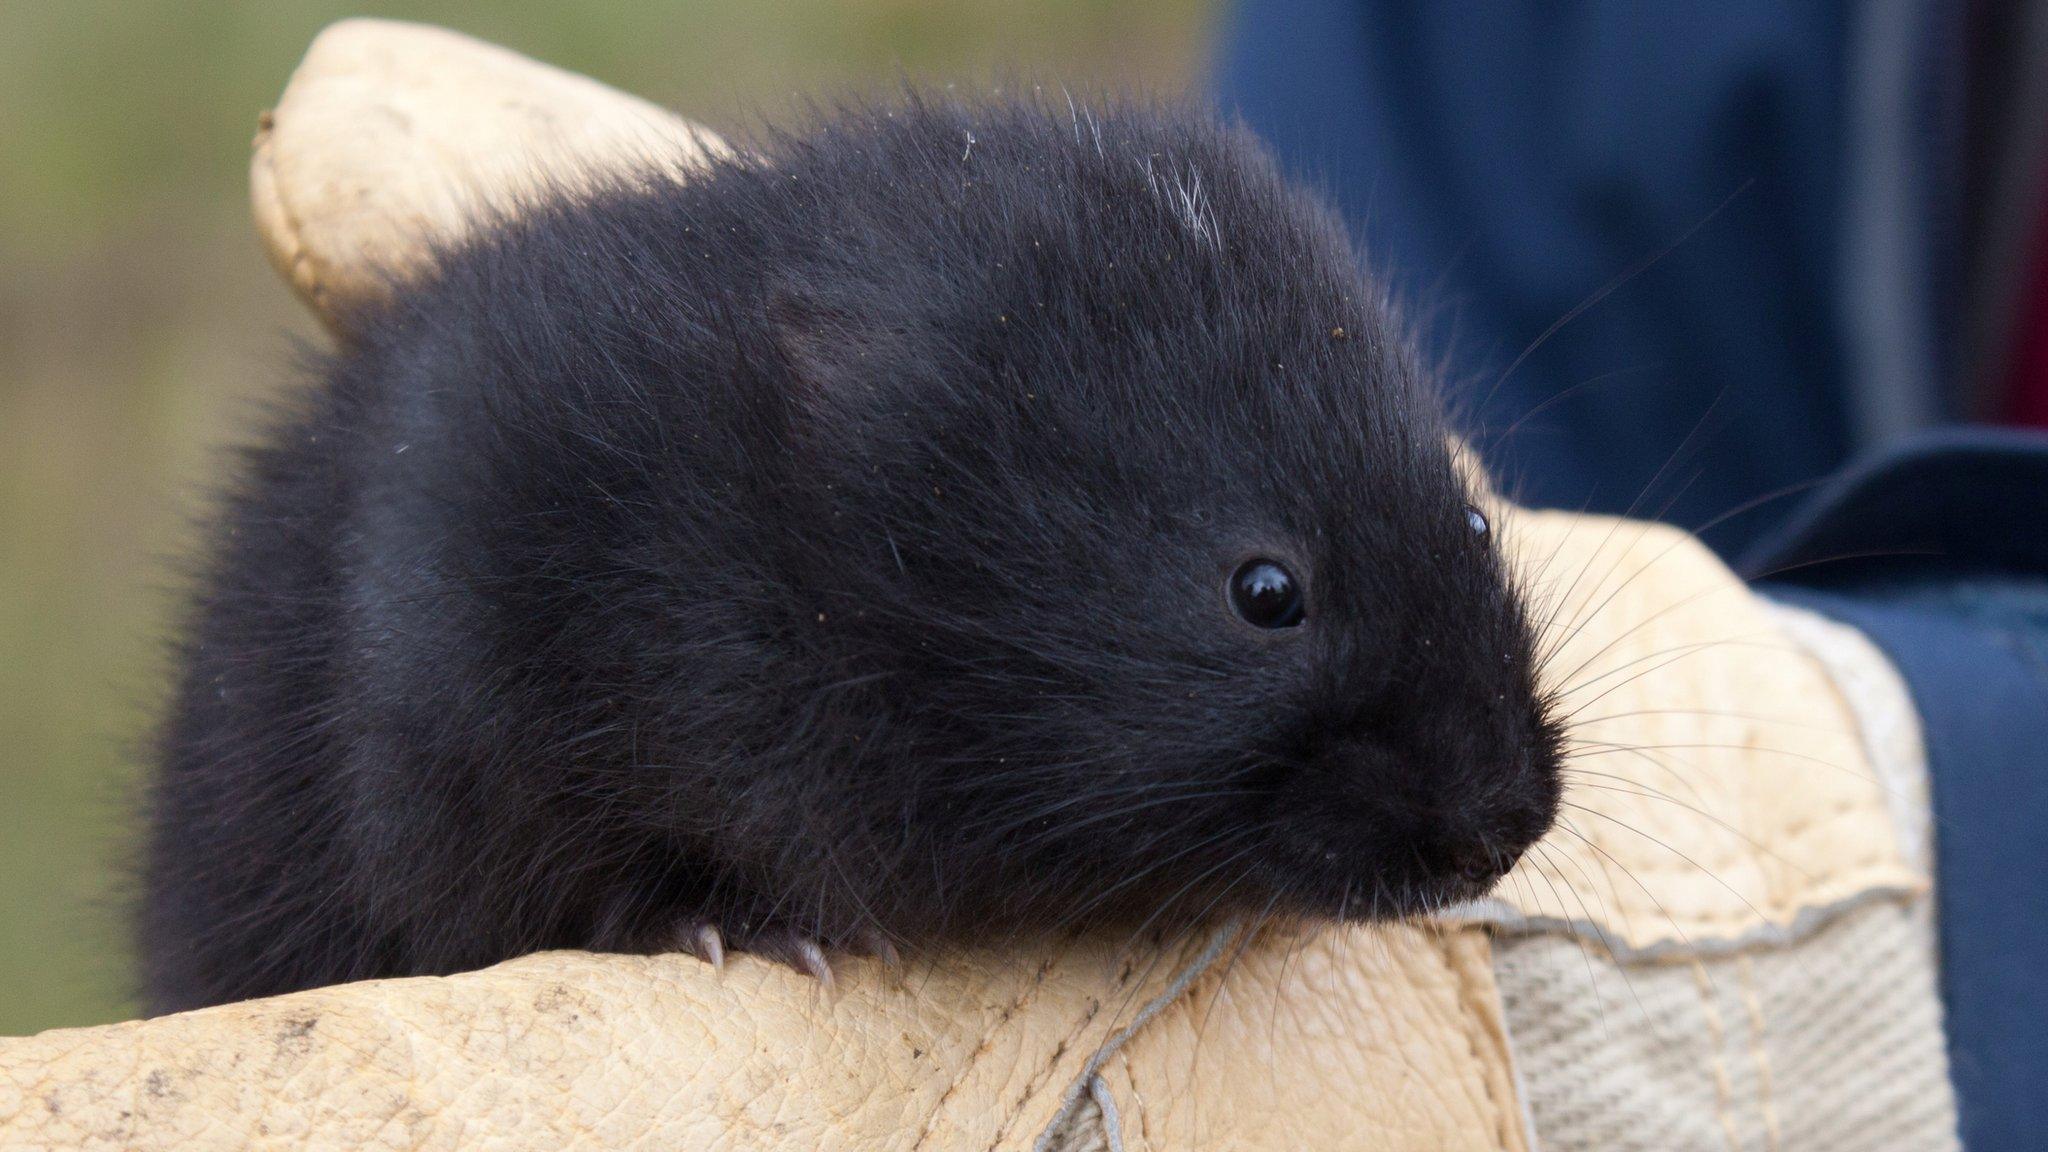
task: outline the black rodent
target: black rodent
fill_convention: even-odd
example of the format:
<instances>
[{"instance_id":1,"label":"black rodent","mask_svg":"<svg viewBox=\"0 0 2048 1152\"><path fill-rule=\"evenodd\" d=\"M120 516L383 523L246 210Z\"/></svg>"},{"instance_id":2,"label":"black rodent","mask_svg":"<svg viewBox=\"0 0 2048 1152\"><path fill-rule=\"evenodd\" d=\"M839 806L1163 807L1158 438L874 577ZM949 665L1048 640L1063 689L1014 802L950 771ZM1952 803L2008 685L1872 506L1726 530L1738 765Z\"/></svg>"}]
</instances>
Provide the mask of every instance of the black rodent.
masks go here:
<instances>
[{"instance_id":1,"label":"black rodent","mask_svg":"<svg viewBox=\"0 0 2048 1152\"><path fill-rule=\"evenodd\" d=\"M684 179L651 172L541 197L439 257L435 272L353 319L357 333L249 456L211 537L154 773L140 925L149 1005L159 1012L361 978L459 971L546 947L649 951L702 942L705 924L738 949L874 948L1235 909L1351 919L1400 915L1482 892L1550 825L1558 795L1558 732L1536 683L1530 624L1448 451L1445 424L1412 353L1328 210L1283 180L1246 133L1192 112L1125 106L1095 113L1058 101L912 98L845 112Z\"/></svg>"}]
</instances>

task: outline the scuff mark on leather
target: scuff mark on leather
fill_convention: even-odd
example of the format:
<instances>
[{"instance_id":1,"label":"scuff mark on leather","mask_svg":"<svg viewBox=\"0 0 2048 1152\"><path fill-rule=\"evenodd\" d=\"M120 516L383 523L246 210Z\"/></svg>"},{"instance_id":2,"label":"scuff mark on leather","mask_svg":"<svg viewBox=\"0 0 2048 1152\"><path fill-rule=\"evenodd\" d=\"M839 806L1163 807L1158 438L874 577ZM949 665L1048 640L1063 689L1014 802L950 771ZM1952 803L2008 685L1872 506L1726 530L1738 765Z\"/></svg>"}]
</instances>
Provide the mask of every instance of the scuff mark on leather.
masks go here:
<instances>
[{"instance_id":1,"label":"scuff mark on leather","mask_svg":"<svg viewBox=\"0 0 2048 1152\"><path fill-rule=\"evenodd\" d=\"M1200 954L1157 995L1140 1009L1129 1024L1104 1041L1062 1095L1059 1107L1032 1144L1033 1152L1046 1152L1051 1142L1086 1097L1101 1099L1108 1097L1107 1084L1098 1087L1101 1066L1157 1014L1182 996L1192 984L1214 964L1229 943L1242 933L1242 921L1233 918L1217 928ZM1117 1125L1117 1112L1113 1106L1102 1110L1109 1147L1115 1152L1121 1152L1123 1144Z\"/></svg>"}]
</instances>

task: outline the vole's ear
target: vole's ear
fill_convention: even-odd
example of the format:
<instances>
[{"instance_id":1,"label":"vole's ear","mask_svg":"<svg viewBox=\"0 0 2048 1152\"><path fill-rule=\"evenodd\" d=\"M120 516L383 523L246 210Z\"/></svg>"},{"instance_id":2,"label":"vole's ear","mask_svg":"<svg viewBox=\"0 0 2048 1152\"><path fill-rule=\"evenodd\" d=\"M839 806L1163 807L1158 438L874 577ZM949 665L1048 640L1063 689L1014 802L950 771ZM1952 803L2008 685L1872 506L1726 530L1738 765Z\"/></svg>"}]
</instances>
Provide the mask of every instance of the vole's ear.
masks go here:
<instances>
[{"instance_id":1,"label":"vole's ear","mask_svg":"<svg viewBox=\"0 0 2048 1152\"><path fill-rule=\"evenodd\" d=\"M432 240L459 239L483 209L505 210L541 181L573 184L579 176L652 166L693 167L728 149L717 137L653 105L589 79L443 29L394 21L357 19L334 24L315 40L274 108L261 118L251 170L252 201L258 230L273 264L329 328L346 337L349 315L420 265Z\"/></svg>"}]
</instances>

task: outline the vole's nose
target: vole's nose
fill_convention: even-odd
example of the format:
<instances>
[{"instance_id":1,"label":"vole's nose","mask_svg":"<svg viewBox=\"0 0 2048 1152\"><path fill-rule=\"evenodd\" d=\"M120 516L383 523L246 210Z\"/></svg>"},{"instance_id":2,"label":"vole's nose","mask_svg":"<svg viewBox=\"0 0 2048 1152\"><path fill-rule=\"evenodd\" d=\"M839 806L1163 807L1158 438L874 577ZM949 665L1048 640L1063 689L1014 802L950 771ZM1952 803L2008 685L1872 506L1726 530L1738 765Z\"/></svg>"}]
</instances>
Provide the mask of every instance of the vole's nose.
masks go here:
<instances>
[{"instance_id":1,"label":"vole's nose","mask_svg":"<svg viewBox=\"0 0 2048 1152\"><path fill-rule=\"evenodd\" d=\"M1461 878L1475 885L1491 884L1506 874L1520 857L1518 848L1504 851L1482 843L1471 843L1453 851L1451 860L1453 868Z\"/></svg>"}]
</instances>

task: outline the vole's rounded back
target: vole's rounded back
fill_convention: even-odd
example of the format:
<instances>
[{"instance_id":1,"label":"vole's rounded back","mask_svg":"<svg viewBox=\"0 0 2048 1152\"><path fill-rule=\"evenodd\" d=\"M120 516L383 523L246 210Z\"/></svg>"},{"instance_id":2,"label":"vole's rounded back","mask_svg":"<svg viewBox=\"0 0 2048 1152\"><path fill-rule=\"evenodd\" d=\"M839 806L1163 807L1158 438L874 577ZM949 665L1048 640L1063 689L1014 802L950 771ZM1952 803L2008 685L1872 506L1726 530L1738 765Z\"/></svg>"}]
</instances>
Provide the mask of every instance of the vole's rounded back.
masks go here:
<instances>
[{"instance_id":1,"label":"vole's rounded back","mask_svg":"<svg viewBox=\"0 0 2048 1152\"><path fill-rule=\"evenodd\" d=\"M143 936L153 1006L171 1009L355 978L456 970L546 947L646 950L716 941L780 952L938 943L961 935L1243 908L1329 916L1394 915L1483 891L1548 826L1557 798L1557 736L1536 685L1529 623L1449 456L1443 422L1400 333L1325 208L1285 183L1244 133L1179 110L913 100L851 111L690 178L652 174L520 206L371 315L249 461L212 541L155 774Z\"/></svg>"}]
</instances>

